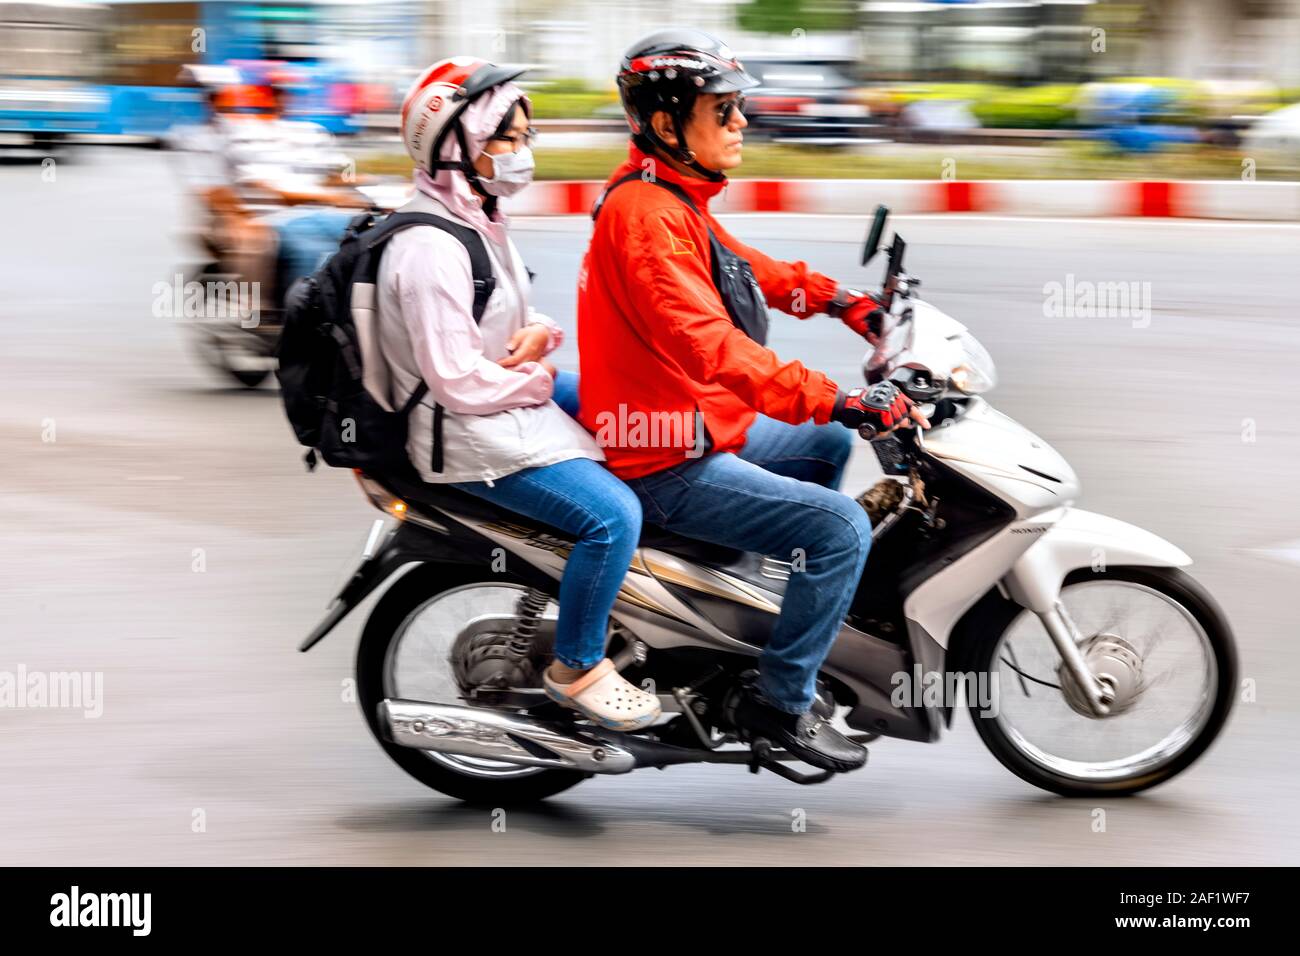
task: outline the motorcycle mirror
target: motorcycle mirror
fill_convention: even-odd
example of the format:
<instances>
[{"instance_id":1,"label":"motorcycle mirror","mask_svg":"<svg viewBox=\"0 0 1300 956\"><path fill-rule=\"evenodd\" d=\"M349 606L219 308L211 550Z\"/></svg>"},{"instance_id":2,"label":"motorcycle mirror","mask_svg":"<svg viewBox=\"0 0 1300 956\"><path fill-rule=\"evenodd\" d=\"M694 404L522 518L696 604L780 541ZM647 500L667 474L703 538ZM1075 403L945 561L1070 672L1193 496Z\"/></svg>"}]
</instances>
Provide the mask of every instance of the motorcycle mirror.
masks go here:
<instances>
[{"instance_id":1,"label":"motorcycle mirror","mask_svg":"<svg viewBox=\"0 0 1300 956\"><path fill-rule=\"evenodd\" d=\"M878 253L889 211L884 205L877 205L871 226L864 244L861 262L863 266L867 265L874 256Z\"/></svg>"}]
</instances>

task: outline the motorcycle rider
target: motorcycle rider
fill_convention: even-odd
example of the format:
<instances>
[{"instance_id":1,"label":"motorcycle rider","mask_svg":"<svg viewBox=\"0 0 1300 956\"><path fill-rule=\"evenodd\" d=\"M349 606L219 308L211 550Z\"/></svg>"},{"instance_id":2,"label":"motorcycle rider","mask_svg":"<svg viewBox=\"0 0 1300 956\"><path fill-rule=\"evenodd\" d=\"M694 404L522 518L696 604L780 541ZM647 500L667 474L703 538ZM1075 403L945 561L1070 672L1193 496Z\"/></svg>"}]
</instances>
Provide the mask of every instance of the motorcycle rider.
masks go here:
<instances>
[{"instance_id":1,"label":"motorcycle rider","mask_svg":"<svg viewBox=\"0 0 1300 956\"><path fill-rule=\"evenodd\" d=\"M766 738L816 767L849 771L866 761L866 749L842 736L813 711L817 674L846 615L871 545L871 523L861 506L837 490L852 447L852 429L871 424L883 435L904 422L928 423L890 383L845 391L825 375L764 348L768 305L802 318L827 311L865 337L878 303L799 263L779 262L733 238L708 212L708 201L726 186L725 171L740 164L745 120L742 91L757 84L721 41L699 30L671 29L650 34L627 49L617 80L632 135L628 160L613 173L595 211L595 228L579 279L580 419L601 440L609 469L625 480L642 503L646 520L679 534L793 562L781 613L734 716L745 736ZM612 421L665 421L697 423L690 442L660 442L643 428L610 428Z\"/></svg>"},{"instance_id":2,"label":"motorcycle rider","mask_svg":"<svg viewBox=\"0 0 1300 956\"><path fill-rule=\"evenodd\" d=\"M207 218L204 228L230 271L281 295L296 278L313 270L335 248L350 218L372 203L346 180L352 161L336 147L333 137L320 125L286 118L286 106L295 78L283 70L270 70L254 84L209 85L210 120L205 125L186 129L174 142L186 154L185 172ZM190 66L182 74L195 77L200 67Z\"/></svg>"},{"instance_id":3,"label":"motorcycle rider","mask_svg":"<svg viewBox=\"0 0 1300 956\"><path fill-rule=\"evenodd\" d=\"M531 278L511 240L499 200L528 186L533 173L529 100L512 81L524 71L461 56L436 63L416 80L402 105L400 130L415 167L415 196L397 212L433 214L474 230L484 242L496 285L477 324L473 317L474 283L469 252L459 239L429 225L415 225L394 235L385 248L378 273L378 351L391 373L387 386L393 407L401 407L422 378L430 391L411 414L407 450L423 481L443 483L563 530L575 538L560 587L554 661L542 676L545 692L555 700L610 729L631 730L648 725L660 715L659 699L627 682L604 654L610 612L635 550L641 529L641 506L628 488L601 465L603 454L587 432L556 401L563 387L545 356L561 345L562 329L529 306Z\"/></svg>"}]
</instances>

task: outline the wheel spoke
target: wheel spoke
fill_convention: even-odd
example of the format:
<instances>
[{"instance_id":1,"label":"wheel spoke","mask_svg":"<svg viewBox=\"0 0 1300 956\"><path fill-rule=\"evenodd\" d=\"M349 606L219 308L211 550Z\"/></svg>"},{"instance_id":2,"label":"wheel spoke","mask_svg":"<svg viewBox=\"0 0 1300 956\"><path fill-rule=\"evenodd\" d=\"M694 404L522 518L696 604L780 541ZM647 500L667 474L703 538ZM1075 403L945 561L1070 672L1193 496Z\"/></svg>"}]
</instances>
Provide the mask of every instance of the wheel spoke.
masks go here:
<instances>
[{"instance_id":1,"label":"wheel spoke","mask_svg":"<svg viewBox=\"0 0 1300 956\"><path fill-rule=\"evenodd\" d=\"M1169 761L1189 745L1207 721L1213 704L1217 675L1214 653L1204 629L1190 612L1170 596L1148 586L1116 578L1074 583L1062 590L1062 601L1080 629L1082 652L1095 672L1107 673L1119 689L1113 714L1099 719L1088 711L1037 617L1026 610L1010 623L993 652L993 669L1000 687L1018 687L1019 693L999 692L998 725L1012 745L1031 761L1060 776L1089 780L1113 780L1139 775Z\"/></svg>"}]
</instances>

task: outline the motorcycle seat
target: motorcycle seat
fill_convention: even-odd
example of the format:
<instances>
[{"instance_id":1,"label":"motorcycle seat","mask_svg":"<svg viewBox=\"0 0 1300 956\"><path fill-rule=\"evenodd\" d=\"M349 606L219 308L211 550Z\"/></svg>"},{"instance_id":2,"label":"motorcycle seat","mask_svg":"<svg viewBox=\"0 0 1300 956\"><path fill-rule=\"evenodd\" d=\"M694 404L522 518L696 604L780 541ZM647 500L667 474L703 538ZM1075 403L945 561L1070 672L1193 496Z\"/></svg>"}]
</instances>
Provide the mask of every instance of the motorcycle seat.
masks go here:
<instances>
[{"instance_id":1,"label":"motorcycle seat","mask_svg":"<svg viewBox=\"0 0 1300 956\"><path fill-rule=\"evenodd\" d=\"M745 552L718 544L686 537L662 528L648 524L643 524L639 546L664 551L697 563L716 565L725 565L734 563L743 558Z\"/></svg>"},{"instance_id":2,"label":"motorcycle seat","mask_svg":"<svg viewBox=\"0 0 1300 956\"><path fill-rule=\"evenodd\" d=\"M570 537L559 530L446 484L427 483L403 476L386 476L378 480L410 505L426 510L433 509L477 521L521 523L560 537Z\"/></svg>"}]
</instances>

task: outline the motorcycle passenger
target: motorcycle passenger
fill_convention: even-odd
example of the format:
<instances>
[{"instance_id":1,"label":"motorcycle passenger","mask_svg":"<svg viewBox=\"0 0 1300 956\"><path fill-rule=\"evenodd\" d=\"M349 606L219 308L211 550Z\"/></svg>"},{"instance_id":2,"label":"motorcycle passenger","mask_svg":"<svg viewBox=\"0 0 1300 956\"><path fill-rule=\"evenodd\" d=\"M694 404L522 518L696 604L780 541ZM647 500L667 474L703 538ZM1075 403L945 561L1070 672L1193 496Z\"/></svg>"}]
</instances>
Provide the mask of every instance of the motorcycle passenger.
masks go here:
<instances>
[{"instance_id":1,"label":"motorcycle passenger","mask_svg":"<svg viewBox=\"0 0 1300 956\"><path fill-rule=\"evenodd\" d=\"M542 677L547 695L603 726L624 731L646 726L660 715L658 699L627 682L605 655L608 617L640 537L641 508L634 494L602 465L603 454L590 435L554 401L565 390L574 395L571 372L563 383L545 357L560 345L563 333L554 321L530 307L530 277L511 239L499 199L524 189L533 178L531 104L513 80L523 72L466 57L437 62L414 82L401 108L401 131L414 166L415 197L398 211L432 214L470 228L482 238L492 264L495 288L477 325L473 316L474 284L469 252L459 239L437 228L417 225L396 234L384 249L378 276L378 348L391 374L390 395L397 408L423 378L430 390L410 416L408 454L424 481L451 485L517 513L557 527L576 539L560 586L554 660Z\"/></svg>"},{"instance_id":2,"label":"motorcycle passenger","mask_svg":"<svg viewBox=\"0 0 1300 956\"><path fill-rule=\"evenodd\" d=\"M601 441L609 468L628 483L642 504L646 520L681 535L794 562L779 619L759 659L759 675L745 690L735 716L744 736L766 738L813 765L842 772L862 766L867 752L813 714L817 675L849 608L871 544L871 524L861 505L837 491L852 448L853 429L869 423L885 434L908 419L929 426L890 383L845 391L825 375L765 348L768 305L802 318L828 311L864 337L877 303L798 263L779 262L734 239L709 212L707 203L727 185L725 171L740 165L745 121L743 91L757 83L719 40L697 30L657 31L632 46L624 57L617 80L632 135L628 159L611 176L595 212L595 228L579 279L580 419ZM642 421L686 421L691 440L674 444L632 427Z\"/></svg>"}]
</instances>

